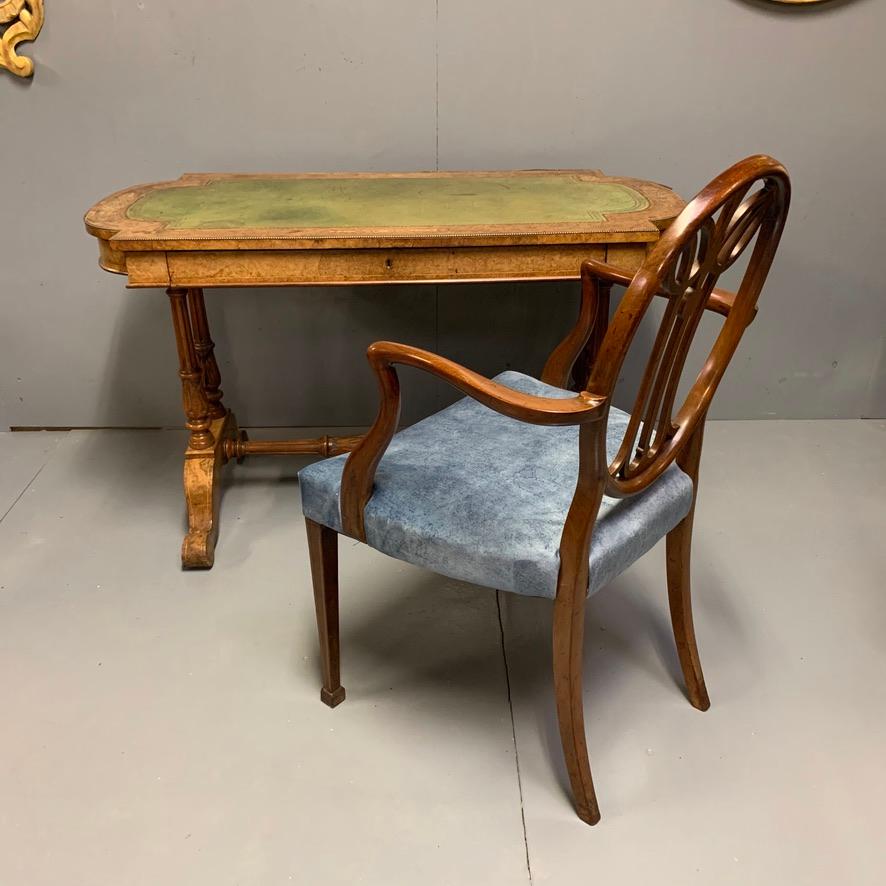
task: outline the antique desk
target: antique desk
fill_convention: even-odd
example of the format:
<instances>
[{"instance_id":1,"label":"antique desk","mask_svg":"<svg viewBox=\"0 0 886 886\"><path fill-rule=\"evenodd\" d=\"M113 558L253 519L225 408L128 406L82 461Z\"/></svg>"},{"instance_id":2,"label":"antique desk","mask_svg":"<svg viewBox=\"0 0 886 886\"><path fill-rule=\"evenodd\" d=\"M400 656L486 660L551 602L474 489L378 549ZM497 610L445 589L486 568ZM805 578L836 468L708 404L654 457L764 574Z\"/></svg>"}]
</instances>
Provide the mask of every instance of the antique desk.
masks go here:
<instances>
[{"instance_id":1,"label":"antique desk","mask_svg":"<svg viewBox=\"0 0 886 886\"><path fill-rule=\"evenodd\" d=\"M329 455L347 451L358 437L250 442L222 401L221 381L205 310L203 290L210 287L272 286L547 279L578 279L581 260L595 257L632 272L662 229L682 208L684 202L665 186L639 180L607 177L594 170L536 170L513 172L469 172L259 175L189 174L176 181L133 187L107 197L85 214L87 231L98 238L101 268L128 276L128 287L165 287L170 298L189 441L185 452L184 483L189 528L181 549L184 567L212 567L218 530L220 469L229 459L262 454L315 453Z\"/></svg>"}]
</instances>

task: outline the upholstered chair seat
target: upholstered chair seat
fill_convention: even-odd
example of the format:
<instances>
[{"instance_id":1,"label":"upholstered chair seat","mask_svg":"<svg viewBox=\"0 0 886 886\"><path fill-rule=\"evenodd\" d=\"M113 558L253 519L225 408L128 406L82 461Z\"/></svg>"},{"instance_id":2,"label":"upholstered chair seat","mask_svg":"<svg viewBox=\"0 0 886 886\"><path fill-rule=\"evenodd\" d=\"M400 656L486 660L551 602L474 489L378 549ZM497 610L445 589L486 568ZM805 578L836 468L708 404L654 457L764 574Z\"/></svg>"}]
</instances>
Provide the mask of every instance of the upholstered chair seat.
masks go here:
<instances>
[{"instance_id":1,"label":"upholstered chair seat","mask_svg":"<svg viewBox=\"0 0 886 886\"><path fill-rule=\"evenodd\" d=\"M579 460L578 428L530 425L499 414L469 397L395 435L377 468L374 491L364 511L365 540L371 547L393 557L456 579L531 596L555 598L559 565L559 547L566 516L575 491ZM622 499L604 497L597 518L590 551L589 594L599 590L651 548L689 513L693 499L693 482L675 463L654 483L637 495ZM304 516L340 533L342 529L340 506L341 480L346 454L305 467L299 474ZM567 400L575 394L511 370L496 377L496 382L525 393ZM627 428L628 414L611 407L606 431L609 460L614 458Z\"/></svg>"}]
</instances>

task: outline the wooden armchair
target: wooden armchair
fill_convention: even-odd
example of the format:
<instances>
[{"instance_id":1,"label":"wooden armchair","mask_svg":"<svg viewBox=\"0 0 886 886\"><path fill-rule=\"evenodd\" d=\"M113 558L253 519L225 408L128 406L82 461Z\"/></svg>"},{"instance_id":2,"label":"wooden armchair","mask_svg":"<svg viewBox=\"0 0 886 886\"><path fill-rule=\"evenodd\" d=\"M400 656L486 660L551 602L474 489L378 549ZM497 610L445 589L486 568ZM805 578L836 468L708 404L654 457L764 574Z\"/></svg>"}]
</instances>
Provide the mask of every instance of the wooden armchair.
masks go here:
<instances>
[{"instance_id":1,"label":"wooden armchair","mask_svg":"<svg viewBox=\"0 0 886 886\"><path fill-rule=\"evenodd\" d=\"M691 704L702 711L709 707L692 621L689 572L692 525L705 420L709 404L744 331L755 315L757 300L776 251L788 209L790 186L785 168L767 156L754 156L736 164L705 187L670 225L633 278L596 261L582 264L581 311L574 327L552 353L539 380L510 371L490 380L433 353L401 344L378 342L369 347L368 360L378 379L382 403L375 424L352 454L313 464L300 472L323 664L322 701L333 707L344 699L339 666L337 538L340 532L390 555L475 584L553 599L553 672L561 740L579 818L592 825L600 819L587 753L582 706L582 648L585 600L665 537L669 604L678 652ZM401 398L395 364L410 365L440 377L465 393L467 398L397 434ZM630 416L611 406L613 390L629 346L650 303L659 296L668 300ZM711 352L681 405L677 404L678 385L691 342L705 309L725 317ZM747 267L736 293L715 289L719 277L753 244ZM565 389L578 358L589 353L578 394ZM611 283L628 286L611 323L607 323Z\"/></svg>"}]
</instances>

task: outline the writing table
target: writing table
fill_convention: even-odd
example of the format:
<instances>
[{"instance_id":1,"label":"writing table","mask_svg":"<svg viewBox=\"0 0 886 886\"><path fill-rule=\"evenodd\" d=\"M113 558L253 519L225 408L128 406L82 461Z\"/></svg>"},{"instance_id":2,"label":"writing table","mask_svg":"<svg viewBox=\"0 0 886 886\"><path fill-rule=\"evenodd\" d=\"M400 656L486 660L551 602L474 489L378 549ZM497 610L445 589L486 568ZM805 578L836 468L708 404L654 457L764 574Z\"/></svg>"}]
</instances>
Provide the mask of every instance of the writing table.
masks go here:
<instances>
[{"instance_id":1,"label":"writing table","mask_svg":"<svg viewBox=\"0 0 886 886\"><path fill-rule=\"evenodd\" d=\"M525 171L326 174L188 174L175 181L132 187L109 196L87 211L86 230L98 239L101 268L126 275L129 288L165 287L170 300L189 439L185 454L184 485L189 527L181 549L184 567L212 567L218 531L220 469L228 460L253 455L301 453L335 454L349 450L359 438L327 437L300 440L250 441L225 405L204 302L206 288L548 279L578 279L581 260L595 258L634 272L667 223L683 208L683 201L665 186L635 179L608 177L596 170L531 170Z\"/></svg>"}]
</instances>

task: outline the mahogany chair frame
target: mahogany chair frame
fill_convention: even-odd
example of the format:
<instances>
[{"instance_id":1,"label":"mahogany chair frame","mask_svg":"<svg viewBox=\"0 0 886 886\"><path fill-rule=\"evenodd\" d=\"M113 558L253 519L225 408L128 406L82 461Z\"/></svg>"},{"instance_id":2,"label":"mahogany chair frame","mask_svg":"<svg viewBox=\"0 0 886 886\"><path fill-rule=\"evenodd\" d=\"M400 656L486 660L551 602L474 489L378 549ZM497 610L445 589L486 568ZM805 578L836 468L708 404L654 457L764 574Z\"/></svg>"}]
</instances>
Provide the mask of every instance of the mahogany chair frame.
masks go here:
<instances>
[{"instance_id":1,"label":"mahogany chair frame","mask_svg":"<svg viewBox=\"0 0 886 886\"><path fill-rule=\"evenodd\" d=\"M553 620L553 673L561 740L577 813L583 821L594 825L600 818L587 752L582 695L583 630L589 575L589 554L595 519L603 496L627 497L645 490L674 462L694 481L693 509L666 538L667 584L673 631L690 704L703 711L710 705L698 653L692 615L690 584L690 550L704 426L710 402L744 331L755 316L757 301L777 249L789 206L790 184L786 170L774 159L759 154L735 164L705 187L670 225L633 277L597 261L585 261L581 268L581 300L578 321L548 358L541 377L546 383L566 388L574 371L580 388L572 399L556 399L517 392L438 355L403 344L379 342L370 346L367 357L379 383L380 409L372 429L349 456L342 475L341 510L343 533L365 542L363 511L372 494L376 468L396 431L400 414L400 389L395 364L412 366L438 377L497 412L520 421L543 425L578 425L579 467L575 492L563 527ZM334 707L346 697L340 682L336 531L306 520L321 650L324 703ZM651 302L657 297L668 299L621 448L611 464L606 457L606 426L614 388L629 347ZM692 339L706 309L725 317L714 346L680 407L674 411L678 387ZM736 293L715 288L719 276L739 259L752 242L755 247ZM610 323L609 292L613 283L628 287Z\"/></svg>"}]
</instances>

